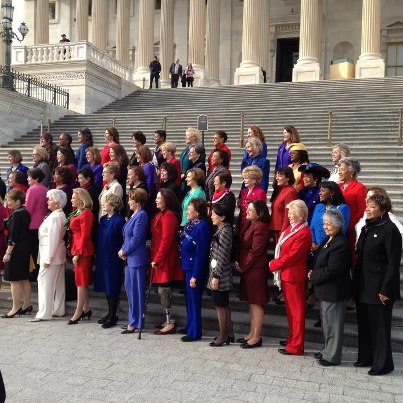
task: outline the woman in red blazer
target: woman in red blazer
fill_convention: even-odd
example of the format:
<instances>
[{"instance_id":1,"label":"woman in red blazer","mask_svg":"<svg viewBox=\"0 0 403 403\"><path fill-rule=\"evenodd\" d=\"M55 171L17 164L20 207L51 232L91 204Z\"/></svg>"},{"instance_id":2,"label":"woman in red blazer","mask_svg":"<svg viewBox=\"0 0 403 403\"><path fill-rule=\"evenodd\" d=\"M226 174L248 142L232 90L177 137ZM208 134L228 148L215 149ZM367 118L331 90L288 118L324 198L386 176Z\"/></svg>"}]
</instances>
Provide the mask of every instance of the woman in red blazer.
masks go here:
<instances>
[{"instance_id":1,"label":"woman in red blazer","mask_svg":"<svg viewBox=\"0 0 403 403\"><path fill-rule=\"evenodd\" d=\"M292 169L289 167L282 167L276 170L275 177L276 184L271 199L271 219L269 227L271 234L274 239L274 245L276 245L281 233L290 225L288 217L287 206L291 201L298 199L298 193L294 187L295 178Z\"/></svg>"},{"instance_id":2,"label":"woman in red blazer","mask_svg":"<svg viewBox=\"0 0 403 403\"><path fill-rule=\"evenodd\" d=\"M92 240L92 230L94 219L92 212L92 200L88 191L82 188L73 189L72 202L72 208L75 209L67 218L65 226L71 233L70 248L74 267L75 279L77 290L77 304L75 312L73 316L68 323L70 325L77 324L79 320L84 319L86 316L89 320L92 314L89 304L89 298L88 287L91 282L91 272L94 253L94 246Z\"/></svg>"},{"instance_id":3,"label":"woman in red blazer","mask_svg":"<svg viewBox=\"0 0 403 403\"><path fill-rule=\"evenodd\" d=\"M304 355L305 313L305 289L307 274L307 263L311 248L312 241L310 229L307 221L308 209L305 203L301 200L294 200L287 205L290 226L282 233L276 246L275 253L275 257L269 264L269 268L275 275L275 283L283 290L290 335L286 341L280 341L280 344L286 348L277 350L282 354L289 355Z\"/></svg>"},{"instance_id":4,"label":"woman in red blazer","mask_svg":"<svg viewBox=\"0 0 403 403\"><path fill-rule=\"evenodd\" d=\"M151 270L152 282L158 285L158 292L161 304L165 311L166 317L166 322L159 327L153 334L163 335L176 333L176 325L175 321L171 320L170 312L172 295L171 288L174 282L183 280L183 273L180 268L179 251L179 240L178 236L180 216L180 207L176 196L172 190L163 188L159 191L156 198L156 206L159 211L152 220L151 229L152 235L151 258Z\"/></svg>"}]
</instances>

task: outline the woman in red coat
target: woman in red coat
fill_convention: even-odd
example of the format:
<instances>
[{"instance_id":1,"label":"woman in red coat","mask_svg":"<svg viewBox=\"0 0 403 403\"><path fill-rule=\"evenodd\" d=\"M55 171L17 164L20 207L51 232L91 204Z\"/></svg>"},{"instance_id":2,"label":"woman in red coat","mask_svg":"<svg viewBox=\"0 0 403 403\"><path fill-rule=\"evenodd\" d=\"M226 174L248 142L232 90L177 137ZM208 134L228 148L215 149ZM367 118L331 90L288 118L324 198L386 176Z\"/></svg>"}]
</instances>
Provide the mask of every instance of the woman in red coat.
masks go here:
<instances>
[{"instance_id":1,"label":"woman in red coat","mask_svg":"<svg viewBox=\"0 0 403 403\"><path fill-rule=\"evenodd\" d=\"M171 288L174 282L183 280L183 273L180 268L179 251L179 240L178 236L180 216L180 207L176 196L172 190L163 188L159 191L156 198L156 206L159 211L152 220L151 228L152 234L151 261L151 274L152 282L158 285L158 292L161 304L165 311L166 317L166 322L159 327L153 334L163 335L176 333L176 325L175 321L171 320L170 312L172 295Z\"/></svg>"},{"instance_id":2,"label":"woman in red coat","mask_svg":"<svg viewBox=\"0 0 403 403\"><path fill-rule=\"evenodd\" d=\"M72 202L72 208L75 209L69 216L66 221L65 228L71 232L71 244L70 248L74 267L75 279L77 290L77 304L75 312L73 316L68 323L70 325L77 324L79 320L86 318L90 319L92 312L89 306L89 298L88 287L91 282L91 272L94 253L94 246L92 240L92 230L94 219L92 212L92 200L87 190L81 188L73 189Z\"/></svg>"},{"instance_id":3,"label":"woman in red coat","mask_svg":"<svg viewBox=\"0 0 403 403\"><path fill-rule=\"evenodd\" d=\"M260 200L253 200L248 205L246 218L247 222L240 236L240 242L239 263L235 266L241 273L240 300L246 301L249 305L250 329L248 335L243 338L236 340L241 343L241 347L248 349L262 346L262 340L260 336L264 318L264 305L268 302L269 298L268 290L267 251L269 237L268 228L270 217L266 203Z\"/></svg>"},{"instance_id":4,"label":"woman in red coat","mask_svg":"<svg viewBox=\"0 0 403 403\"><path fill-rule=\"evenodd\" d=\"M294 200L286 206L290 225L281 235L275 249L275 257L269 264L269 268L275 275L274 280L278 287L283 290L290 335L286 341L280 341L280 344L286 348L277 350L282 354L289 355L304 355L305 315L305 289L307 274L307 263L311 248L312 241L310 229L307 221L308 213L308 209L305 203L301 200Z\"/></svg>"}]
</instances>

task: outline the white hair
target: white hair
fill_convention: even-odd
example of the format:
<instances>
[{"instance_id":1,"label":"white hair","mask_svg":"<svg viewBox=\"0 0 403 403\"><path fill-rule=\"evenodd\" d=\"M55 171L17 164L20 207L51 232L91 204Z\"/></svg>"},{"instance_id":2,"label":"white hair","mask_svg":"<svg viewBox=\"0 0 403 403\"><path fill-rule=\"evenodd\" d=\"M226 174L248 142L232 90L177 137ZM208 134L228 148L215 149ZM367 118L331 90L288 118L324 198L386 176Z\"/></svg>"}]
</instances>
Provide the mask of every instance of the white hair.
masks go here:
<instances>
[{"instance_id":1,"label":"white hair","mask_svg":"<svg viewBox=\"0 0 403 403\"><path fill-rule=\"evenodd\" d=\"M48 199L52 199L56 202L57 202L60 209L64 208L67 203L67 198L66 193L61 190L57 189L52 189L48 191L46 195Z\"/></svg>"}]
</instances>

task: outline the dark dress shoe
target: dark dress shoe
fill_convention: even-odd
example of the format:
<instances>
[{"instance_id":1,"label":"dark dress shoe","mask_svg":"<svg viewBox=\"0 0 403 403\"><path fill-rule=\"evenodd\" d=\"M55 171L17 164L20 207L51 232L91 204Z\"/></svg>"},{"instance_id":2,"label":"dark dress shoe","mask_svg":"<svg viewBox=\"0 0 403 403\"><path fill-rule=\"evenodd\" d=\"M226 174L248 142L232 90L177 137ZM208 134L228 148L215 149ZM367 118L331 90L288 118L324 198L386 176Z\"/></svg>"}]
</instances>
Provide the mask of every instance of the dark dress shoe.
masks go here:
<instances>
[{"instance_id":1,"label":"dark dress shoe","mask_svg":"<svg viewBox=\"0 0 403 403\"><path fill-rule=\"evenodd\" d=\"M185 328L180 328L182 329L178 329L177 332L178 334L187 335L187 329Z\"/></svg>"},{"instance_id":2,"label":"dark dress shoe","mask_svg":"<svg viewBox=\"0 0 403 403\"><path fill-rule=\"evenodd\" d=\"M236 340L237 343L241 343L242 344L247 342L248 341L243 338L240 338Z\"/></svg>"},{"instance_id":3,"label":"dark dress shoe","mask_svg":"<svg viewBox=\"0 0 403 403\"><path fill-rule=\"evenodd\" d=\"M339 365L340 364L335 364L328 361L322 358L320 359L316 362L322 366L326 367L331 366Z\"/></svg>"},{"instance_id":4,"label":"dark dress shoe","mask_svg":"<svg viewBox=\"0 0 403 403\"><path fill-rule=\"evenodd\" d=\"M137 329L135 328L130 330L126 328L126 329L121 332L121 334L131 334L135 333Z\"/></svg>"},{"instance_id":5,"label":"dark dress shoe","mask_svg":"<svg viewBox=\"0 0 403 403\"><path fill-rule=\"evenodd\" d=\"M191 337L187 335L183 336L181 338L182 343L183 342L192 342L196 340Z\"/></svg>"},{"instance_id":6,"label":"dark dress shoe","mask_svg":"<svg viewBox=\"0 0 403 403\"><path fill-rule=\"evenodd\" d=\"M294 355L294 354L290 352L285 349L278 349L278 352L284 355Z\"/></svg>"},{"instance_id":7,"label":"dark dress shoe","mask_svg":"<svg viewBox=\"0 0 403 403\"><path fill-rule=\"evenodd\" d=\"M242 343L240 347L244 349L250 349L255 348L262 347L262 338L259 338L261 339L257 342L253 344L248 344L247 342L243 343Z\"/></svg>"},{"instance_id":8,"label":"dark dress shoe","mask_svg":"<svg viewBox=\"0 0 403 403\"><path fill-rule=\"evenodd\" d=\"M102 325L103 324L108 320L109 316L109 314L105 316L98 320L97 323Z\"/></svg>"},{"instance_id":9,"label":"dark dress shoe","mask_svg":"<svg viewBox=\"0 0 403 403\"><path fill-rule=\"evenodd\" d=\"M101 327L105 329L110 328L116 326L117 323L116 318L112 320L108 319L105 323L103 323Z\"/></svg>"},{"instance_id":10,"label":"dark dress shoe","mask_svg":"<svg viewBox=\"0 0 403 403\"><path fill-rule=\"evenodd\" d=\"M353 364L355 368L356 367L371 367L372 365L372 363L370 362L364 362L358 361Z\"/></svg>"},{"instance_id":11,"label":"dark dress shoe","mask_svg":"<svg viewBox=\"0 0 403 403\"><path fill-rule=\"evenodd\" d=\"M315 322L313 326L317 328L322 326L321 321L321 319L320 319L316 322Z\"/></svg>"},{"instance_id":12,"label":"dark dress shoe","mask_svg":"<svg viewBox=\"0 0 403 403\"><path fill-rule=\"evenodd\" d=\"M377 371L372 369L368 371L368 375L372 376L376 376L385 375L393 371L393 369L387 370L383 370Z\"/></svg>"},{"instance_id":13,"label":"dark dress shoe","mask_svg":"<svg viewBox=\"0 0 403 403\"><path fill-rule=\"evenodd\" d=\"M322 353L321 352L317 352L313 354L314 358L318 360L322 359L323 357Z\"/></svg>"},{"instance_id":14,"label":"dark dress shoe","mask_svg":"<svg viewBox=\"0 0 403 403\"><path fill-rule=\"evenodd\" d=\"M160 329L154 331L153 334L158 335L164 335L175 334L177 330L177 328L176 323L171 329L167 331L163 331Z\"/></svg>"},{"instance_id":15,"label":"dark dress shoe","mask_svg":"<svg viewBox=\"0 0 403 403\"><path fill-rule=\"evenodd\" d=\"M287 347L287 341L285 340L280 340L279 343L280 345L285 347L286 345Z\"/></svg>"}]
</instances>

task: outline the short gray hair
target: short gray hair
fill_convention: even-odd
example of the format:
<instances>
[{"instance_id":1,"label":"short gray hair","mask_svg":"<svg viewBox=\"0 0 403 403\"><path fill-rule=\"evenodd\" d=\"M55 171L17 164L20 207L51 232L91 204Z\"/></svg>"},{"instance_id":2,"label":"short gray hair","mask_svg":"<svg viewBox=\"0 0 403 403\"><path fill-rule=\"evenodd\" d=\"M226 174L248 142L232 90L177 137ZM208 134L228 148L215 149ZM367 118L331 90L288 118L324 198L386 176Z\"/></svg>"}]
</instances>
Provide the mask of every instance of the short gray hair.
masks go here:
<instances>
[{"instance_id":1,"label":"short gray hair","mask_svg":"<svg viewBox=\"0 0 403 403\"><path fill-rule=\"evenodd\" d=\"M357 159L350 157L340 158L338 165L345 164L347 167L348 171L350 171L351 172L353 177L356 178L360 172L361 170L360 163Z\"/></svg>"},{"instance_id":2,"label":"short gray hair","mask_svg":"<svg viewBox=\"0 0 403 403\"><path fill-rule=\"evenodd\" d=\"M63 209L66 206L67 202L67 197L65 192L61 190L57 189L50 189L52 190L48 190L46 195L48 199L52 199L56 202L58 203L59 208Z\"/></svg>"},{"instance_id":3,"label":"short gray hair","mask_svg":"<svg viewBox=\"0 0 403 403\"><path fill-rule=\"evenodd\" d=\"M337 148L340 152L341 153L341 157L344 158L349 157L351 154L349 147L347 145L343 144L339 143L341 144L336 144L333 148L333 150Z\"/></svg>"},{"instance_id":4,"label":"short gray hair","mask_svg":"<svg viewBox=\"0 0 403 403\"><path fill-rule=\"evenodd\" d=\"M337 209L330 209L325 212L323 216L323 223L325 220L329 221L332 226L339 232L343 230L345 223L344 218L341 212Z\"/></svg>"},{"instance_id":5,"label":"short gray hair","mask_svg":"<svg viewBox=\"0 0 403 403\"><path fill-rule=\"evenodd\" d=\"M262 143L259 138L255 137L251 137L245 142L245 146L249 143L255 150L258 153L256 154L261 154L263 150L263 146Z\"/></svg>"},{"instance_id":6,"label":"short gray hair","mask_svg":"<svg viewBox=\"0 0 403 403\"><path fill-rule=\"evenodd\" d=\"M205 147L201 144L194 144L189 147L189 150L194 149L194 150L197 154L201 155L205 154Z\"/></svg>"}]
</instances>

